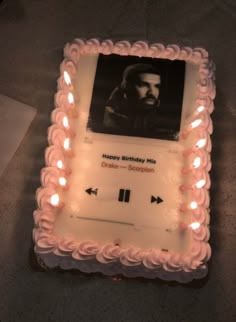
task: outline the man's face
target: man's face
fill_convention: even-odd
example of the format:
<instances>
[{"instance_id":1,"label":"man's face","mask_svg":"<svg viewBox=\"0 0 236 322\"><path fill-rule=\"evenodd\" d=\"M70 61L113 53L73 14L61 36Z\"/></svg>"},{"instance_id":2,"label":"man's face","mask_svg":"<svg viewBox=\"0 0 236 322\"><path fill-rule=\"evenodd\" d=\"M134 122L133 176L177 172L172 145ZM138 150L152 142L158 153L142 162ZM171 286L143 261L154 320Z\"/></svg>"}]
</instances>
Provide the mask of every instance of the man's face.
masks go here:
<instances>
[{"instance_id":1,"label":"man's face","mask_svg":"<svg viewBox=\"0 0 236 322\"><path fill-rule=\"evenodd\" d=\"M157 106L158 104L158 96L159 98L161 80L160 75L148 73L142 73L137 76L137 80L135 81L134 86L132 92L132 99L136 101L141 108L145 110L150 109Z\"/></svg>"}]
</instances>

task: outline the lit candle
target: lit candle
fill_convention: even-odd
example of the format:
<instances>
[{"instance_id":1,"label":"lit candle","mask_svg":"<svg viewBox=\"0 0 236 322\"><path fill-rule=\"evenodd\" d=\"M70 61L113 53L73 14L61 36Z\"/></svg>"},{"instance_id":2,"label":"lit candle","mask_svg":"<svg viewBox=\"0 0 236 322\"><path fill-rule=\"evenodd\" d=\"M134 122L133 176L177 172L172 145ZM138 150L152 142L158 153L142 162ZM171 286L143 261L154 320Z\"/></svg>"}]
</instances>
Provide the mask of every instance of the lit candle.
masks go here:
<instances>
[{"instance_id":1,"label":"lit candle","mask_svg":"<svg viewBox=\"0 0 236 322\"><path fill-rule=\"evenodd\" d=\"M51 115L51 118L52 122L64 128L64 130L68 136L72 138L75 137L75 132L70 128L69 119L67 113L61 108L57 108L55 109L54 109Z\"/></svg>"},{"instance_id":2,"label":"lit candle","mask_svg":"<svg viewBox=\"0 0 236 322\"><path fill-rule=\"evenodd\" d=\"M189 206L191 209L195 209L199 206L198 205L196 201L192 201L189 205Z\"/></svg>"},{"instance_id":3,"label":"lit candle","mask_svg":"<svg viewBox=\"0 0 236 322\"><path fill-rule=\"evenodd\" d=\"M68 184L67 181L65 177L60 177L58 181L59 181L60 186L65 190L68 190L69 186L68 188Z\"/></svg>"},{"instance_id":4,"label":"lit candle","mask_svg":"<svg viewBox=\"0 0 236 322\"><path fill-rule=\"evenodd\" d=\"M192 131L192 130L198 127L203 123L202 119L198 119L194 120L189 126L188 125L185 131L183 131L182 136L185 140L188 136Z\"/></svg>"},{"instance_id":5,"label":"lit candle","mask_svg":"<svg viewBox=\"0 0 236 322\"><path fill-rule=\"evenodd\" d=\"M182 212L186 212L192 210L196 210L198 207L198 205L196 201L191 201L190 203L186 204L181 204L180 207L180 211Z\"/></svg>"},{"instance_id":6,"label":"lit candle","mask_svg":"<svg viewBox=\"0 0 236 322\"><path fill-rule=\"evenodd\" d=\"M64 187L66 186L67 182L67 181L64 177L60 177L59 180L59 184Z\"/></svg>"},{"instance_id":7,"label":"lit candle","mask_svg":"<svg viewBox=\"0 0 236 322\"><path fill-rule=\"evenodd\" d=\"M200 226L201 226L199 222L193 222L188 226L193 230L198 230L196 229L200 228Z\"/></svg>"},{"instance_id":8,"label":"lit candle","mask_svg":"<svg viewBox=\"0 0 236 322\"><path fill-rule=\"evenodd\" d=\"M191 224L187 224L182 222L179 225L179 229L180 231L193 230L198 230L196 229L200 228L201 224L198 222L192 222Z\"/></svg>"},{"instance_id":9,"label":"lit candle","mask_svg":"<svg viewBox=\"0 0 236 322\"><path fill-rule=\"evenodd\" d=\"M75 103L74 96L70 91L67 96L68 101L69 105L70 110L71 108L71 113L74 118L77 118L78 116L78 114L75 109Z\"/></svg>"},{"instance_id":10,"label":"lit candle","mask_svg":"<svg viewBox=\"0 0 236 322\"><path fill-rule=\"evenodd\" d=\"M64 116L62 120L63 125L67 130L69 127L69 121L67 116Z\"/></svg>"},{"instance_id":11,"label":"lit candle","mask_svg":"<svg viewBox=\"0 0 236 322\"><path fill-rule=\"evenodd\" d=\"M206 180L204 179L200 179L202 180L197 181L195 185L195 187L199 189L203 188L206 183Z\"/></svg>"},{"instance_id":12,"label":"lit candle","mask_svg":"<svg viewBox=\"0 0 236 322\"><path fill-rule=\"evenodd\" d=\"M58 184L58 177L60 176L61 172L61 170L56 167L46 167L41 170L41 182L42 186L47 187L45 186L49 187L49 186L55 189Z\"/></svg>"},{"instance_id":13,"label":"lit candle","mask_svg":"<svg viewBox=\"0 0 236 322\"><path fill-rule=\"evenodd\" d=\"M50 203L53 207L62 208L64 207L64 203L61 202L60 199L59 195L57 193L53 194L50 198Z\"/></svg>"},{"instance_id":14,"label":"lit candle","mask_svg":"<svg viewBox=\"0 0 236 322\"><path fill-rule=\"evenodd\" d=\"M59 78L57 84L58 82L58 88L62 90L68 89L72 90L73 88L73 87L72 83L71 78L68 72L64 70L65 71L61 72L61 76Z\"/></svg>"},{"instance_id":15,"label":"lit candle","mask_svg":"<svg viewBox=\"0 0 236 322\"><path fill-rule=\"evenodd\" d=\"M70 148L70 139L68 138L67 137L64 141L63 147L64 145L64 149L68 151Z\"/></svg>"},{"instance_id":16,"label":"lit candle","mask_svg":"<svg viewBox=\"0 0 236 322\"><path fill-rule=\"evenodd\" d=\"M74 107L74 97L72 93L70 92L69 91L67 98L68 96L68 101L70 105L70 107Z\"/></svg>"},{"instance_id":17,"label":"lit candle","mask_svg":"<svg viewBox=\"0 0 236 322\"><path fill-rule=\"evenodd\" d=\"M59 200L60 202L59 195L57 194L53 194L50 198L50 202L52 206L56 206L55 207L59 205Z\"/></svg>"},{"instance_id":18,"label":"lit candle","mask_svg":"<svg viewBox=\"0 0 236 322\"><path fill-rule=\"evenodd\" d=\"M58 160L56 164L57 168L61 170L64 170L62 171L66 174L64 175L70 175L71 173L71 169L65 167L65 166L62 160Z\"/></svg>"},{"instance_id":19,"label":"lit candle","mask_svg":"<svg viewBox=\"0 0 236 322\"><path fill-rule=\"evenodd\" d=\"M196 169L199 168L201 165L201 158L200 157L196 157L193 162L192 166L194 166L192 167Z\"/></svg>"},{"instance_id":20,"label":"lit candle","mask_svg":"<svg viewBox=\"0 0 236 322\"><path fill-rule=\"evenodd\" d=\"M184 186L184 184L180 186L180 190L183 192L187 190L193 190L197 188L198 189L199 189L203 188L206 183L206 180L204 179L202 179L196 182L197 183L189 184L185 184Z\"/></svg>"},{"instance_id":21,"label":"lit candle","mask_svg":"<svg viewBox=\"0 0 236 322\"><path fill-rule=\"evenodd\" d=\"M64 169L64 165L62 161L63 160L58 160L57 163L57 167L60 169Z\"/></svg>"},{"instance_id":22,"label":"lit candle","mask_svg":"<svg viewBox=\"0 0 236 322\"><path fill-rule=\"evenodd\" d=\"M210 134L212 134L213 128L211 119L209 113L206 109L201 106L200 106L197 111L201 111L201 113L197 112L194 117L194 118L184 131L181 134L184 140L185 139L189 136L190 133L194 131L205 130Z\"/></svg>"},{"instance_id":23,"label":"lit candle","mask_svg":"<svg viewBox=\"0 0 236 322\"><path fill-rule=\"evenodd\" d=\"M200 105L199 107L198 105L197 112L198 113L200 113L204 111L205 109L206 108L202 105Z\"/></svg>"},{"instance_id":24,"label":"lit candle","mask_svg":"<svg viewBox=\"0 0 236 322\"><path fill-rule=\"evenodd\" d=\"M70 139L68 138L67 137L64 141L63 145L65 152L68 157L73 157L74 155L74 154L70 146Z\"/></svg>"},{"instance_id":25,"label":"lit candle","mask_svg":"<svg viewBox=\"0 0 236 322\"><path fill-rule=\"evenodd\" d=\"M62 120L62 123L65 129L65 130L69 137L74 138L76 135L74 131L70 128L69 124L69 120L67 116L64 116Z\"/></svg>"},{"instance_id":26,"label":"lit candle","mask_svg":"<svg viewBox=\"0 0 236 322\"><path fill-rule=\"evenodd\" d=\"M184 151L183 154L184 157L188 157L188 156L196 151L196 150L201 149L206 146L207 142L206 138L202 138L200 139L196 142L195 146L191 148Z\"/></svg>"},{"instance_id":27,"label":"lit candle","mask_svg":"<svg viewBox=\"0 0 236 322\"><path fill-rule=\"evenodd\" d=\"M63 76L64 76L64 80L67 86L70 86L72 84L70 76L68 72L66 71L64 71Z\"/></svg>"},{"instance_id":28,"label":"lit candle","mask_svg":"<svg viewBox=\"0 0 236 322\"><path fill-rule=\"evenodd\" d=\"M207 152L203 149L198 149L190 155L189 154L188 166L184 167L182 170L182 174L188 174L188 173L202 169L206 169L208 172L211 168L211 162L209 153Z\"/></svg>"},{"instance_id":29,"label":"lit candle","mask_svg":"<svg viewBox=\"0 0 236 322\"><path fill-rule=\"evenodd\" d=\"M203 139L199 139L196 144L196 148L200 149L204 147L205 146L207 141L206 140L205 138L201 138Z\"/></svg>"}]
</instances>

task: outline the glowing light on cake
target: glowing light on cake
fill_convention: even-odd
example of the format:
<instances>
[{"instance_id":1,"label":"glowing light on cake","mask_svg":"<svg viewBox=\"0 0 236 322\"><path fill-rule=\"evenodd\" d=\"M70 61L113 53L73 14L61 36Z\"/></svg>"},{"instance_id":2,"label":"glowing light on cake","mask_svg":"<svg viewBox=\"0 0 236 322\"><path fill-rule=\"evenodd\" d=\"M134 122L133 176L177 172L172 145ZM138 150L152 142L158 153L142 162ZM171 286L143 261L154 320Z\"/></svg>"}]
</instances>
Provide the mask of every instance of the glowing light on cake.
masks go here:
<instances>
[{"instance_id":1,"label":"glowing light on cake","mask_svg":"<svg viewBox=\"0 0 236 322\"><path fill-rule=\"evenodd\" d=\"M57 166L59 169L63 169L64 165L63 167L63 162L60 160L57 161Z\"/></svg>"},{"instance_id":2,"label":"glowing light on cake","mask_svg":"<svg viewBox=\"0 0 236 322\"><path fill-rule=\"evenodd\" d=\"M65 150L69 150L70 148L70 139L68 138L66 138L64 142L64 146L63 144Z\"/></svg>"},{"instance_id":3,"label":"glowing light on cake","mask_svg":"<svg viewBox=\"0 0 236 322\"><path fill-rule=\"evenodd\" d=\"M197 202L193 201L190 203L190 208L194 210L195 209L196 209L198 205Z\"/></svg>"},{"instance_id":4,"label":"glowing light on cake","mask_svg":"<svg viewBox=\"0 0 236 322\"><path fill-rule=\"evenodd\" d=\"M193 230L195 230L199 228L200 227L200 223L198 222L194 222L190 224L189 227Z\"/></svg>"},{"instance_id":5,"label":"glowing light on cake","mask_svg":"<svg viewBox=\"0 0 236 322\"><path fill-rule=\"evenodd\" d=\"M180 222L178 228L181 231L185 231L190 229L193 230L199 229L198 228L202 225L198 222L192 222L191 224L187 224L182 222Z\"/></svg>"},{"instance_id":6,"label":"glowing light on cake","mask_svg":"<svg viewBox=\"0 0 236 322\"><path fill-rule=\"evenodd\" d=\"M200 189L201 188L205 185L206 181L205 179L203 179L199 180L196 184L196 187Z\"/></svg>"},{"instance_id":7,"label":"glowing light on cake","mask_svg":"<svg viewBox=\"0 0 236 322\"><path fill-rule=\"evenodd\" d=\"M65 186L66 186L67 181L64 177L60 177L59 180L59 184L64 187Z\"/></svg>"},{"instance_id":8,"label":"glowing light on cake","mask_svg":"<svg viewBox=\"0 0 236 322\"><path fill-rule=\"evenodd\" d=\"M203 139L199 139L196 144L195 147L188 149L183 152L183 156L188 157L188 156L196 151L196 149L200 149L204 147L206 145L207 141L204 137Z\"/></svg>"},{"instance_id":9,"label":"glowing light on cake","mask_svg":"<svg viewBox=\"0 0 236 322\"><path fill-rule=\"evenodd\" d=\"M64 80L65 82L68 86L71 85L71 79L67 71L64 71Z\"/></svg>"},{"instance_id":10,"label":"glowing light on cake","mask_svg":"<svg viewBox=\"0 0 236 322\"><path fill-rule=\"evenodd\" d=\"M191 128L195 128L199 126L202 122L202 120L200 119L198 119L194 121L191 123Z\"/></svg>"},{"instance_id":11,"label":"glowing light on cake","mask_svg":"<svg viewBox=\"0 0 236 322\"><path fill-rule=\"evenodd\" d=\"M200 105L197 109L197 112L201 113L205 108L205 107L201 105L201 107Z\"/></svg>"},{"instance_id":12,"label":"glowing light on cake","mask_svg":"<svg viewBox=\"0 0 236 322\"><path fill-rule=\"evenodd\" d=\"M196 147L199 148L203 148L206 144L206 139L201 139L196 143Z\"/></svg>"},{"instance_id":13,"label":"glowing light on cake","mask_svg":"<svg viewBox=\"0 0 236 322\"><path fill-rule=\"evenodd\" d=\"M201 158L200 157L196 157L192 162L192 165L188 167L184 167L182 170L183 175L184 174L187 174L193 170L194 169L196 169L200 167L202 162ZM185 153L184 154L185 156Z\"/></svg>"},{"instance_id":14,"label":"glowing light on cake","mask_svg":"<svg viewBox=\"0 0 236 322\"><path fill-rule=\"evenodd\" d=\"M201 164L201 158L200 157L196 157L193 162L193 167L195 168L199 168Z\"/></svg>"},{"instance_id":15,"label":"glowing light on cake","mask_svg":"<svg viewBox=\"0 0 236 322\"><path fill-rule=\"evenodd\" d=\"M70 91L68 94L68 101L72 106L74 103L74 97L72 93Z\"/></svg>"},{"instance_id":16,"label":"glowing light on cake","mask_svg":"<svg viewBox=\"0 0 236 322\"><path fill-rule=\"evenodd\" d=\"M50 202L52 206L58 206L60 201L59 195L57 194L53 194L50 199Z\"/></svg>"},{"instance_id":17,"label":"glowing light on cake","mask_svg":"<svg viewBox=\"0 0 236 322\"><path fill-rule=\"evenodd\" d=\"M69 128L69 122L68 117L64 116L62 122L63 122L63 126L66 128Z\"/></svg>"},{"instance_id":18,"label":"glowing light on cake","mask_svg":"<svg viewBox=\"0 0 236 322\"><path fill-rule=\"evenodd\" d=\"M194 121L189 125L188 125L186 130L184 132L183 130L182 136L185 140L189 134L190 134L192 130L198 127L202 122L202 120L200 119L198 119Z\"/></svg>"}]
</instances>

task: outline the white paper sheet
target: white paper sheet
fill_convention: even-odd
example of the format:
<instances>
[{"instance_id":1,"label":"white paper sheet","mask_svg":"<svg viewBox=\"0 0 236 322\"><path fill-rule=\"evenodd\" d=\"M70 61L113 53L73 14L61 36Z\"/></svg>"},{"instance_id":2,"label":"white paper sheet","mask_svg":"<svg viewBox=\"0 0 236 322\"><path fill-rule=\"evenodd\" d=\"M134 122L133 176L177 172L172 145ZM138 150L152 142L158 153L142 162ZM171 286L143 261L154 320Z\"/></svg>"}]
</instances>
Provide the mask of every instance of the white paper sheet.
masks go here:
<instances>
[{"instance_id":1,"label":"white paper sheet","mask_svg":"<svg viewBox=\"0 0 236 322\"><path fill-rule=\"evenodd\" d=\"M1 149L0 156L0 177L4 170L16 151L26 133L28 128L34 117L36 113L36 109L32 107L0 94L0 145Z\"/></svg>"}]
</instances>

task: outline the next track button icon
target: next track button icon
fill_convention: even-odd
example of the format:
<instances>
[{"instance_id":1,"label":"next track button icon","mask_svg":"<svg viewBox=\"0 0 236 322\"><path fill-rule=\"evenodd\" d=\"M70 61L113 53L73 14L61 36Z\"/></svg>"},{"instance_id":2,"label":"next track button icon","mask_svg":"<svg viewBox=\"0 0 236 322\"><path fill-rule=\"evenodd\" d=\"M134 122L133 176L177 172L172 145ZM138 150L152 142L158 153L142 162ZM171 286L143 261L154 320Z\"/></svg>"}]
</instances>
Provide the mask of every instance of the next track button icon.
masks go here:
<instances>
[{"instance_id":1,"label":"next track button icon","mask_svg":"<svg viewBox=\"0 0 236 322\"><path fill-rule=\"evenodd\" d=\"M163 202L163 198L162 200L158 195L157 197L151 196L151 198L150 202L153 203L154 203L154 202L158 204L162 202Z\"/></svg>"}]
</instances>

